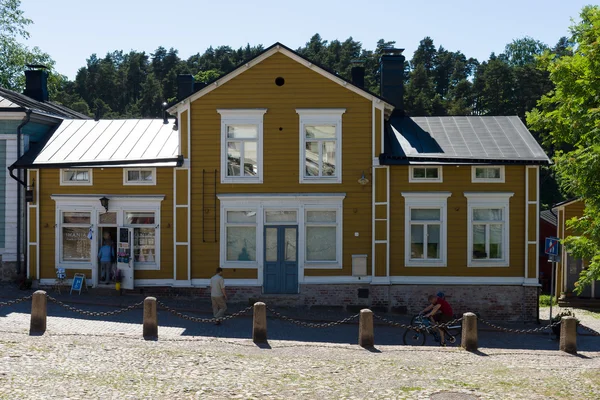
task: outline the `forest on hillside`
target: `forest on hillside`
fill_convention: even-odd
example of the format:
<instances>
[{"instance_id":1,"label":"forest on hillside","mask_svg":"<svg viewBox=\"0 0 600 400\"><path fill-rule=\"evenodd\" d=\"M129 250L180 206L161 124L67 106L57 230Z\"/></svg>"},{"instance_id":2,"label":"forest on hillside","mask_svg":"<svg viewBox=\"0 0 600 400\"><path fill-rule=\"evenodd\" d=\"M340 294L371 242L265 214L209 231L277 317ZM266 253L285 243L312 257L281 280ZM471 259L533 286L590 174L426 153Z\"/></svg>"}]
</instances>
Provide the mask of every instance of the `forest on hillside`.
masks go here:
<instances>
[{"instance_id":1,"label":"forest on hillside","mask_svg":"<svg viewBox=\"0 0 600 400\"><path fill-rule=\"evenodd\" d=\"M480 61L457 51L448 50L441 45L437 46L432 38L425 36L412 56L406 54L405 71L405 112L412 116L477 115L517 115L524 120L526 113L534 108L538 100L553 88L548 73L538 67L537 56L549 50L559 56L571 54L572 43L564 36L553 47L529 37L520 38L508 43L501 54L491 54L487 60ZM211 47L184 60L174 48L159 47L152 53L116 50L102 57L92 54L78 71L75 80L71 81L60 75L53 77L51 88L51 98L80 112L102 118L160 117L163 103L176 100L178 74L193 74L197 82L210 82L263 51L263 45L248 46L236 49L227 46ZM385 48L401 46L392 41L379 40L373 49L368 49L351 37L343 41L324 39L315 33L305 45L295 50L317 64L349 79L353 63L358 60L365 66L365 87L375 93L379 93L379 59ZM549 169L542 169L543 201L544 206L563 200ZM543 143L543 132L533 132L539 142ZM552 155L553 149L548 146L546 150Z\"/></svg>"},{"instance_id":2,"label":"forest on hillside","mask_svg":"<svg viewBox=\"0 0 600 400\"><path fill-rule=\"evenodd\" d=\"M154 52L116 50L101 56L91 54L72 81L57 71L52 57L38 48L29 48L20 41L29 37L26 27L33 23L20 8L20 0L8 0L0 4L0 86L20 92L24 87L24 69L26 64L45 64L51 72L48 81L50 99L85 114L99 118L152 118L161 116L163 102L171 103L176 100L178 74L193 74L196 81L208 83L264 51L263 45L249 45L236 49L229 46L210 47L185 59L180 57L177 49L158 47ZM461 52L446 49L429 37L424 37L413 55L406 54L404 104L405 112L411 116L478 115L516 115L525 120L526 113L534 108L539 100L554 88L549 73L540 64L543 57L537 57L549 50L557 57L571 55L574 43L564 37L551 46L529 37L517 39L507 44L501 54L491 53L487 60L478 60ZM353 62L361 61L365 68L365 85L368 90L379 94L379 60L385 48L402 47L403 43L380 39L371 49L350 37L344 40L326 40L316 33L297 52L319 65L349 80ZM562 199L549 167L542 170L542 203L546 206ZM532 131L552 157L555 150L547 139L547 131Z\"/></svg>"},{"instance_id":3,"label":"forest on hillside","mask_svg":"<svg viewBox=\"0 0 600 400\"><path fill-rule=\"evenodd\" d=\"M517 115L524 119L525 113L533 108L540 97L552 88L547 72L537 69L536 56L549 49L558 54L568 54L570 42L564 37L553 47L528 37L518 39L506 45L505 51L497 55L492 53L488 60L480 61L457 51L452 51L435 45L432 38L425 36L412 56L406 54L405 111L411 116L442 115ZM174 48L159 47L152 53L116 50L101 57L93 53L78 72L74 82L63 77L53 81L52 99L88 115L99 115L103 118L144 117L160 117L162 103L175 100L177 89L176 78L178 74L192 74L198 82L209 82L255 56L265 49L262 45L248 46L236 49L227 46L211 47L184 60ZM343 41L336 40L328 41L315 34L304 46L296 49L302 55L347 79L354 61L361 60L366 68L365 85L371 92L379 93L379 58L386 47L399 46L393 41L378 40L374 49L368 49L351 37Z\"/></svg>"}]
</instances>

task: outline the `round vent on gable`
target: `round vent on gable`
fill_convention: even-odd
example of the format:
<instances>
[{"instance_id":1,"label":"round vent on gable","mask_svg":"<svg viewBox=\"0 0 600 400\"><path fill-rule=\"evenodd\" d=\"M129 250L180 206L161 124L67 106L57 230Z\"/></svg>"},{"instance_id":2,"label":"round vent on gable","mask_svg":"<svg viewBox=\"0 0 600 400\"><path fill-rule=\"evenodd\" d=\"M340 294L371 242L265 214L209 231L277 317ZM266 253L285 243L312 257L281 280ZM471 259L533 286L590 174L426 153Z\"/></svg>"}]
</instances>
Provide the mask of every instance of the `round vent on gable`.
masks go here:
<instances>
[{"instance_id":1,"label":"round vent on gable","mask_svg":"<svg viewBox=\"0 0 600 400\"><path fill-rule=\"evenodd\" d=\"M277 77L275 80L275 84L278 86L283 86L285 83L285 79L282 77Z\"/></svg>"}]
</instances>

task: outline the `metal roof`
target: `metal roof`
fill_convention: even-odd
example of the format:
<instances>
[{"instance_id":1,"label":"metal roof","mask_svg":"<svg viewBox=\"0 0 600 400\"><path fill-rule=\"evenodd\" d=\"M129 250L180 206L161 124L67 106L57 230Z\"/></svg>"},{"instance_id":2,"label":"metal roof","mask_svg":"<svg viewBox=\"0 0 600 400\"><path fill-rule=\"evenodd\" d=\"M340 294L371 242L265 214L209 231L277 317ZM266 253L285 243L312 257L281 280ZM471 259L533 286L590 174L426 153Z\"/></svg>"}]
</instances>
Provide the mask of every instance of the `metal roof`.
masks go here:
<instances>
[{"instance_id":1,"label":"metal roof","mask_svg":"<svg viewBox=\"0 0 600 400\"><path fill-rule=\"evenodd\" d=\"M61 118L80 119L90 119L90 117L70 109L69 108L59 104L47 101L43 102L38 101L27 96L4 88L0 88L0 109L4 108L9 109L29 109L46 114L50 114Z\"/></svg>"},{"instance_id":2,"label":"metal roof","mask_svg":"<svg viewBox=\"0 0 600 400\"><path fill-rule=\"evenodd\" d=\"M552 205L553 210L554 209L558 207L566 206L576 202L581 201L581 198L574 197L576 198L571 198Z\"/></svg>"},{"instance_id":3,"label":"metal roof","mask_svg":"<svg viewBox=\"0 0 600 400\"><path fill-rule=\"evenodd\" d=\"M492 162L511 163L516 162L525 163L544 164L551 163L544 151L517 116L476 116L422 117L392 116L386 124L385 151L380 157L383 164L408 163L412 161L475 162L487 163Z\"/></svg>"},{"instance_id":4,"label":"metal roof","mask_svg":"<svg viewBox=\"0 0 600 400\"><path fill-rule=\"evenodd\" d=\"M540 218L551 224L555 226L557 225L557 215L551 210L545 210L540 212Z\"/></svg>"},{"instance_id":5,"label":"metal roof","mask_svg":"<svg viewBox=\"0 0 600 400\"><path fill-rule=\"evenodd\" d=\"M163 165L175 166L179 158L179 140L177 130L173 129L174 119L165 124L161 119L128 119L124 120L63 120L41 149L32 149L21 159L15 163L15 167L45 167L66 165L75 166L88 166Z\"/></svg>"},{"instance_id":6,"label":"metal roof","mask_svg":"<svg viewBox=\"0 0 600 400\"><path fill-rule=\"evenodd\" d=\"M20 108L22 107L13 102L1 95L0 96L0 108Z\"/></svg>"}]
</instances>

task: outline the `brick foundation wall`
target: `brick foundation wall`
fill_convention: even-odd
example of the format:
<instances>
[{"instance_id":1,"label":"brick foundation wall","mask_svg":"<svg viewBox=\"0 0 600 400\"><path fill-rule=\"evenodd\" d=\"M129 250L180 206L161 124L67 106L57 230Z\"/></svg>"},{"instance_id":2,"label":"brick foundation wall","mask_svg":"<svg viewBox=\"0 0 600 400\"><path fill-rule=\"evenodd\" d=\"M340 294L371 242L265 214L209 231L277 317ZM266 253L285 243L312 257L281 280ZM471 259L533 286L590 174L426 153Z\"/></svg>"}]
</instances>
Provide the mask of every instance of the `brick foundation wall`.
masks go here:
<instances>
[{"instance_id":1,"label":"brick foundation wall","mask_svg":"<svg viewBox=\"0 0 600 400\"><path fill-rule=\"evenodd\" d=\"M538 300L537 296L538 288L523 286L457 285L381 285L359 284L321 285L300 285L300 294L280 295L262 294L262 287L226 287L230 303L250 303L261 301L274 306L303 307L325 306L340 307L353 310L362 307L368 307L410 315L418 313L427 305L427 297L440 291L445 293L446 298L453 308L454 313L459 314L470 311L479 313L482 318L499 321L535 321L537 317ZM189 297L208 300L210 293L210 288L180 288L165 287L138 289L148 296L177 298L181 297Z\"/></svg>"}]
</instances>

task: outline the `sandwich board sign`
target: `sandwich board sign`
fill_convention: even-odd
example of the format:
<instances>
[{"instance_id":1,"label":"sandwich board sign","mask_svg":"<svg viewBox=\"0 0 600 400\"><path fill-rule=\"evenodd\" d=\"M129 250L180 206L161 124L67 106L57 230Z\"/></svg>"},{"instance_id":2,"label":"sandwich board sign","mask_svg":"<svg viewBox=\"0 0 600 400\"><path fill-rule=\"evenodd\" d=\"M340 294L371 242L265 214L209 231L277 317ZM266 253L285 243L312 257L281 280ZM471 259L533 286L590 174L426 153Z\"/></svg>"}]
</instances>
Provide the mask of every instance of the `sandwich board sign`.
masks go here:
<instances>
[{"instance_id":1,"label":"sandwich board sign","mask_svg":"<svg viewBox=\"0 0 600 400\"><path fill-rule=\"evenodd\" d=\"M72 283L72 284L70 293L71 295L74 290L79 292L81 295L81 291L85 284L85 274L81 273L76 273L74 276ZM87 290L87 286L85 286L86 292Z\"/></svg>"}]
</instances>

